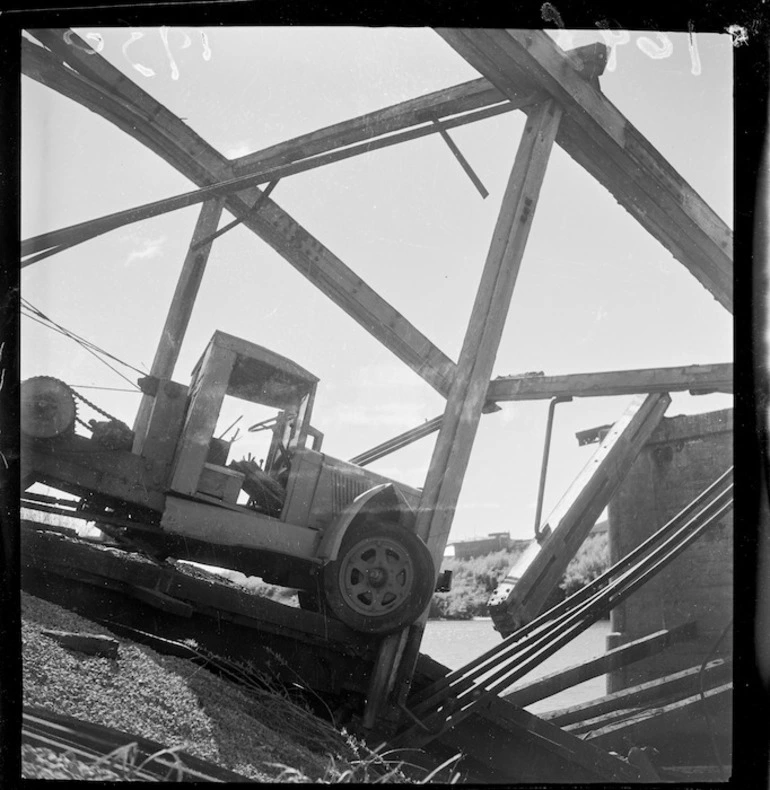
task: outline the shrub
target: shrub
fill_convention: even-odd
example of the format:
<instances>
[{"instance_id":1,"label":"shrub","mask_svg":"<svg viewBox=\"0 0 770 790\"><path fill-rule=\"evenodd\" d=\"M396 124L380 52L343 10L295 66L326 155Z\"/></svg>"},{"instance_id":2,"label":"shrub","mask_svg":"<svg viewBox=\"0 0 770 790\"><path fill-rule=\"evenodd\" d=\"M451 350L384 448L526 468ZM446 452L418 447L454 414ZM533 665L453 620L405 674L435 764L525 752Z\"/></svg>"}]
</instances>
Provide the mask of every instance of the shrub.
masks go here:
<instances>
[{"instance_id":1,"label":"shrub","mask_svg":"<svg viewBox=\"0 0 770 790\"><path fill-rule=\"evenodd\" d=\"M441 568L453 571L452 590L447 593L438 593L433 596L429 617L461 620L488 615L487 601L521 553L524 548L508 549L469 559L445 558ZM558 586L554 589L546 607L547 608L586 585L606 570L609 564L608 535L604 533L589 536L568 566L564 576Z\"/></svg>"},{"instance_id":2,"label":"shrub","mask_svg":"<svg viewBox=\"0 0 770 790\"><path fill-rule=\"evenodd\" d=\"M581 547L577 554L570 563L559 586L563 590L565 595L569 596L592 581L604 572L609 566L609 546L607 533L599 533L588 537Z\"/></svg>"}]
</instances>

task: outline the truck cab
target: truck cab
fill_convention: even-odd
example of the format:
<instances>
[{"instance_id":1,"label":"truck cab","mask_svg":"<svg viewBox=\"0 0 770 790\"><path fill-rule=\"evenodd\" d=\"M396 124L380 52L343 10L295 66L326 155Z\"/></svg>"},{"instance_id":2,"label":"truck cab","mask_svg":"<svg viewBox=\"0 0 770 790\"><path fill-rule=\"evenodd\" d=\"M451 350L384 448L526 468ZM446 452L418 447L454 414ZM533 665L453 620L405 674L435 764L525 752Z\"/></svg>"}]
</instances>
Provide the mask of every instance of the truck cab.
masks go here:
<instances>
[{"instance_id":1,"label":"truck cab","mask_svg":"<svg viewBox=\"0 0 770 790\"><path fill-rule=\"evenodd\" d=\"M75 435L28 441L28 480L37 479L83 496L85 501L109 503L108 514L134 513L124 534L137 537L164 555L230 568L300 591L300 604L336 617L359 631L385 634L416 619L428 603L435 584L435 571L428 549L413 529L420 491L321 452L323 435L310 425L318 379L293 361L248 341L217 330L196 365L188 388L168 379L144 379L141 383L145 395L134 424L131 450L99 448L96 433L89 439ZM235 444L216 434L225 398L274 412L249 426L247 433L267 432L269 439L264 458L230 458ZM135 506L140 506L151 517L137 520ZM26 424L35 428L34 412L27 408Z\"/></svg>"}]
</instances>

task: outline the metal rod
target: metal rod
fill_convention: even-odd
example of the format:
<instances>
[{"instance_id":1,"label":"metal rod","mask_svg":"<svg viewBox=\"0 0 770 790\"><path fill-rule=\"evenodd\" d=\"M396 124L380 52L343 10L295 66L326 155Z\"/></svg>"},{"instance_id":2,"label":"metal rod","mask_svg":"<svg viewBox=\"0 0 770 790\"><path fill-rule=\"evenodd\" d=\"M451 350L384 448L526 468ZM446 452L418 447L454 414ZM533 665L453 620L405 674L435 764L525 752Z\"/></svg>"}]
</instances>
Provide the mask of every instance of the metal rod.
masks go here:
<instances>
[{"instance_id":1,"label":"metal rod","mask_svg":"<svg viewBox=\"0 0 770 790\"><path fill-rule=\"evenodd\" d=\"M556 404L564 402L570 402L573 400L572 396L565 395L552 398L550 402L549 407L540 476L534 526L535 537L538 543L542 543L543 537L541 530L541 519L546 479L550 450L551 437Z\"/></svg>"},{"instance_id":2,"label":"metal rod","mask_svg":"<svg viewBox=\"0 0 770 790\"><path fill-rule=\"evenodd\" d=\"M349 462L361 466L365 466L438 430L443 419L443 414L425 422L425 423L388 440L350 459Z\"/></svg>"}]
</instances>

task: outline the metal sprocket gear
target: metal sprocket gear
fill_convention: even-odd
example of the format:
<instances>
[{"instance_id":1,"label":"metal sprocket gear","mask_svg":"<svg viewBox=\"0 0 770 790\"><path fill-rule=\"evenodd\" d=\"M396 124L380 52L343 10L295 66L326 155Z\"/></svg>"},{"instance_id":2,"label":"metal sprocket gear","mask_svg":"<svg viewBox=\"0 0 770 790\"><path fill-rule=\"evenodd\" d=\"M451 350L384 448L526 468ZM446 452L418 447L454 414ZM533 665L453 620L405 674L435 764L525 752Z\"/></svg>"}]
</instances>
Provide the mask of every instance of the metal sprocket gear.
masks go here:
<instances>
[{"instance_id":1,"label":"metal sprocket gear","mask_svg":"<svg viewBox=\"0 0 770 790\"><path fill-rule=\"evenodd\" d=\"M50 439L73 434L77 415L77 408L73 392L67 384L55 378L47 376L38 376L25 380L20 387L20 428L23 435L35 439Z\"/></svg>"}]
</instances>

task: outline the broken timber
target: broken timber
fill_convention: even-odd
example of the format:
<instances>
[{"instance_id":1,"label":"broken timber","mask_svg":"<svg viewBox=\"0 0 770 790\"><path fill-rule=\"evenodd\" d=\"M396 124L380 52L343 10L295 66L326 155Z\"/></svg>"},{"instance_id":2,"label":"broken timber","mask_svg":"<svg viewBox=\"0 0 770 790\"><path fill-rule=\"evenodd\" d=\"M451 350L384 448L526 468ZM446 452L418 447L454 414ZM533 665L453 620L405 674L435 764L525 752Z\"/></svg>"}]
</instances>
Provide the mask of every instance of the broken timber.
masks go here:
<instances>
[{"instance_id":1,"label":"broken timber","mask_svg":"<svg viewBox=\"0 0 770 790\"><path fill-rule=\"evenodd\" d=\"M503 694L502 698L521 707L527 706L591 679L657 654L666 649L669 645L694 638L697 629L694 621L673 629L658 631L608 651L602 655L514 687L511 691Z\"/></svg>"},{"instance_id":2,"label":"broken timber","mask_svg":"<svg viewBox=\"0 0 770 790\"><path fill-rule=\"evenodd\" d=\"M496 29L441 29L436 31L465 59L505 95L528 88L545 90L563 108L564 116L556 142L615 197L618 202L673 254L726 309L733 311L732 233L719 217L651 144L590 81L577 72L566 56L545 32Z\"/></svg>"},{"instance_id":3,"label":"broken timber","mask_svg":"<svg viewBox=\"0 0 770 790\"><path fill-rule=\"evenodd\" d=\"M731 678L733 669L731 660L716 659L701 667L700 665L620 690L596 699L576 705L540 714L545 719L569 731L578 732L602 725L595 725L606 716L616 716L618 711L626 711L643 706L647 707L658 706L672 700L689 696L697 692L701 681L707 689L720 685Z\"/></svg>"},{"instance_id":4,"label":"broken timber","mask_svg":"<svg viewBox=\"0 0 770 790\"><path fill-rule=\"evenodd\" d=\"M624 717L588 731L581 735L585 743L591 743L608 750L623 749L627 743L660 744L660 738L677 727L691 725L694 717L702 715L704 705L708 705L710 713L729 718L733 686L731 681L697 694L656 707L627 712ZM730 732L729 723L723 731Z\"/></svg>"},{"instance_id":5,"label":"broken timber","mask_svg":"<svg viewBox=\"0 0 770 790\"><path fill-rule=\"evenodd\" d=\"M615 423L594 454L553 510L541 530L544 537L542 544L534 543L511 569L489 600L489 609L496 629L505 637L534 618L544 609L550 596L571 560L630 469L634 461L657 426L671 401L667 394L651 394L645 397L637 396L620 419Z\"/></svg>"},{"instance_id":6,"label":"broken timber","mask_svg":"<svg viewBox=\"0 0 770 790\"><path fill-rule=\"evenodd\" d=\"M499 74L494 63L489 69L502 84L501 95L508 99L517 89L509 79L519 67L524 88L532 85L554 97L566 115L557 139L572 156L609 188L617 198L703 282L722 304L731 309L729 231L720 238L722 228L700 200L634 128L596 91L596 82L581 76L543 34L523 35L498 31L460 32L456 35L489 36L505 56L510 56L510 38L535 60L501 64ZM270 200L261 212L249 215L245 223L402 360L448 399L447 415L472 421L467 443L459 441L455 425L443 425L434 457L434 462L445 435L465 450L472 442L489 376L482 380L472 365L467 377L462 362L457 367L409 323ZM63 31L41 31L34 34L73 69L68 72L54 56L24 41L30 67L27 73L110 119L202 186L234 177L233 164L208 146L183 123L94 53L84 58L81 49L63 44ZM468 455L432 464L429 480L445 474L448 480L445 490L439 481L432 520L425 516L420 526L435 552L445 541ZM262 193L254 187L227 198L227 207L238 217L245 216ZM482 365L486 365L491 347L490 373L497 341L487 339ZM639 194L629 163L642 170ZM402 638L396 651L390 654L396 665L406 644ZM412 648L419 643L420 626L412 634ZM529 110L530 120L540 118L538 110ZM526 236L528 205L522 216ZM622 147L620 155L607 141ZM506 314L499 305L489 311ZM455 399L452 393L468 388Z\"/></svg>"},{"instance_id":7,"label":"broken timber","mask_svg":"<svg viewBox=\"0 0 770 790\"><path fill-rule=\"evenodd\" d=\"M207 573L184 572L125 551L104 548L48 532L46 525L22 521L21 538L22 588L29 593L81 612L92 619L108 619L122 625L159 634L166 638L181 640L192 637L207 649L240 660L269 661L273 650L283 656L289 664L275 667L286 683L296 683L298 676L316 691L337 693L345 689L364 691L375 652L372 640L336 621L247 592Z\"/></svg>"}]
</instances>

